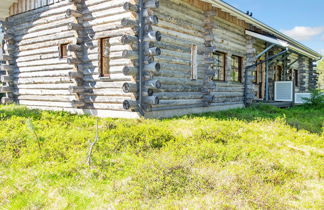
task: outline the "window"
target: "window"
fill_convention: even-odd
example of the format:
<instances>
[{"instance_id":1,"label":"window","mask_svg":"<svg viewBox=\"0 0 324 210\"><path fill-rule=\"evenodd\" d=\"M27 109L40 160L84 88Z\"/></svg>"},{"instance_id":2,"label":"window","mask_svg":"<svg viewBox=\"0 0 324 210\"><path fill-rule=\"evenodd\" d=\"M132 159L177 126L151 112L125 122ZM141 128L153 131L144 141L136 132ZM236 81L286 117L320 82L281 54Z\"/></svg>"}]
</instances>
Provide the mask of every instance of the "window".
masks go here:
<instances>
[{"instance_id":1,"label":"window","mask_svg":"<svg viewBox=\"0 0 324 210\"><path fill-rule=\"evenodd\" d=\"M232 58L232 81L238 82L242 82L242 57L236 56L233 55Z\"/></svg>"},{"instance_id":2,"label":"window","mask_svg":"<svg viewBox=\"0 0 324 210\"><path fill-rule=\"evenodd\" d=\"M298 85L299 81L298 74L298 70L295 69L293 70L294 74L294 83L297 88L299 84Z\"/></svg>"},{"instance_id":3,"label":"window","mask_svg":"<svg viewBox=\"0 0 324 210\"><path fill-rule=\"evenodd\" d=\"M67 58L68 56L68 52L67 48L68 44L61 44L59 48L60 58L62 59L63 58Z\"/></svg>"},{"instance_id":4,"label":"window","mask_svg":"<svg viewBox=\"0 0 324 210\"><path fill-rule=\"evenodd\" d=\"M105 77L105 76L109 76L109 63L110 47L109 38L103 38L99 40L99 60L100 76Z\"/></svg>"},{"instance_id":5,"label":"window","mask_svg":"<svg viewBox=\"0 0 324 210\"><path fill-rule=\"evenodd\" d=\"M225 81L225 66L226 58L226 54L221 52L216 52L215 54L214 52L214 57L217 62L216 62L217 64L215 70L215 74L213 78L214 81Z\"/></svg>"},{"instance_id":6,"label":"window","mask_svg":"<svg viewBox=\"0 0 324 210\"><path fill-rule=\"evenodd\" d=\"M197 56L198 58L197 54L198 50L197 49L197 45L192 45L191 48L191 79L193 80L197 80L198 76L198 67Z\"/></svg>"}]
</instances>

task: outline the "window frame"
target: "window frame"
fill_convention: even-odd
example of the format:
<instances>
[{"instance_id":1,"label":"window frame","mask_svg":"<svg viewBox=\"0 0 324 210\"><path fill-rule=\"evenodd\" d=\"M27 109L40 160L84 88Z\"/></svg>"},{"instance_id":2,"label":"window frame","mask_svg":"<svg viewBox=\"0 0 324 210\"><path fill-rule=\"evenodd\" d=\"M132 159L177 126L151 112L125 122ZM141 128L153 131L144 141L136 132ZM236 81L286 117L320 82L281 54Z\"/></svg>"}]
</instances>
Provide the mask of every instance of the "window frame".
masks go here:
<instances>
[{"instance_id":1,"label":"window frame","mask_svg":"<svg viewBox=\"0 0 324 210\"><path fill-rule=\"evenodd\" d=\"M196 44L192 44L191 47L191 80L197 80L198 78L198 46Z\"/></svg>"},{"instance_id":2,"label":"window frame","mask_svg":"<svg viewBox=\"0 0 324 210\"><path fill-rule=\"evenodd\" d=\"M110 59L110 42L108 45L109 50L109 54L108 57L106 57L104 56L104 50L105 44L104 46L104 41L108 40L108 43L111 38L112 37L103 37L98 39L98 46L99 66L99 73L100 77L110 77L110 63L109 65ZM104 60L106 58L107 60L107 67L104 67ZM106 70L103 69L106 68Z\"/></svg>"},{"instance_id":3,"label":"window frame","mask_svg":"<svg viewBox=\"0 0 324 210\"><path fill-rule=\"evenodd\" d=\"M216 55L219 54L223 56L223 66L222 70L223 74L223 79L220 79L213 77L212 81L213 79L213 81L224 82L226 81L226 61L227 53L219 51L216 51L214 54L214 56L218 56ZM220 68L218 73L219 75L220 70ZM218 66L219 68L219 65Z\"/></svg>"},{"instance_id":4,"label":"window frame","mask_svg":"<svg viewBox=\"0 0 324 210\"><path fill-rule=\"evenodd\" d=\"M232 58L238 58L238 80L233 80L233 77L232 80L234 82L242 83L243 79L242 81L243 65L243 57L236 55L232 55L231 58L232 59L231 66L231 71L233 72L234 70L233 65L234 67L233 62L234 59Z\"/></svg>"},{"instance_id":5,"label":"window frame","mask_svg":"<svg viewBox=\"0 0 324 210\"><path fill-rule=\"evenodd\" d=\"M68 48L69 43L63 43L59 45L59 58L62 59L68 58L68 51L67 46ZM64 50L65 48L65 52Z\"/></svg>"}]
</instances>

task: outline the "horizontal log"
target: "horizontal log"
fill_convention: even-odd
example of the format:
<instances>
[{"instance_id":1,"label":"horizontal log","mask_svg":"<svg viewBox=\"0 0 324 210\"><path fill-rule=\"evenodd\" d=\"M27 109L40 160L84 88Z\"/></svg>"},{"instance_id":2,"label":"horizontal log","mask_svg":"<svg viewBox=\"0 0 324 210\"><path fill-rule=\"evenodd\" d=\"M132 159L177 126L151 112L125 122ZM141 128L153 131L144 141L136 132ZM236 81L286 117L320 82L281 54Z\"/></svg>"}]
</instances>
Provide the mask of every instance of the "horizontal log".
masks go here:
<instances>
[{"instance_id":1,"label":"horizontal log","mask_svg":"<svg viewBox=\"0 0 324 210\"><path fill-rule=\"evenodd\" d=\"M123 107L125 110L134 109L137 107L137 102L132 100L125 100L123 103Z\"/></svg>"},{"instance_id":2,"label":"horizontal log","mask_svg":"<svg viewBox=\"0 0 324 210\"><path fill-rule=\"evenodd\" d=\"M84 75L83 74L83 73L75 71L73 72L69 72L69 75L70 79L82 79Z\"/></svg>"},{"instance_id":3,"label":"horizontal log","mask_svg":"<svg viewBox=\"0 0 324 210\"><path fill-rule=\"evenodd\" d=\"M121 43L124 44L129 44L136 43L138 41L138 37L129 35L123 35L121 38Z\"/></svg>"},{"instance_id":4,"label":"horizontal log","mask_svg":"<svg viewBox=\"0 0 324 210\"><path fill-rule=\"evenodd\" d=\"M145 8L159 8L160 5L159 0L149 0L145 2L144 5Z\"/></svg>"},{"instance_id":5,"label":"horizontal log","mask_svg":"<svg viewBox=\"0 0 324 210\"><path fill-rule=\"evenodd\" d=\"M137 21L132 19L127 18L123 18L121 21L121 25L124 27L129 27L136 26L137 25Z\"/></svg>"},{"instance_id":6,"label":"horizontal log","mask_svg":"<svg viewBox=\"0 0 324 210\"><path fill-rule=\"evenodd\" d=\"M66 17L69 17L67 18L72 17L78 18L82 16L82 13L78 11L70 9L69 8L66 12Z\"/></svg>"},{"instance_id":7,"label":"horizontal log","mask_svg":"<svg viewBox=\"0 0 324 210\"><path fill-rule=\"evenodd\" d=\"M12 71L13 71L15 67L12 65L1 64L0 66L0 70L5 71L9 71L7 72Z\"/></svg>"},{"instance_id":8,"label":"horizontal log","mask_svg":"<svg viewBox=\"0 0 324 210\"><path fill-rule=\"evenodd\" d=\"M6 97L2 97L1 100L1 104L6 104L6 105L14 103L14 100L11 98Z\"/></svg>"},{"instance_id":9,"label":"horizontal log","mask_svg":"<svg viewBox=\"0 0 324 210\"><path fill-rule=\"evenodd\" d=\"M133 93L137 92L137 90L138 88L136 83L129 83L127 82L123 84L122 87L124 93L128 93L132 92Z\"/></svg>"},{"instance_id":10,"label":"horizontal log","mask_svg":"<svg viewBox=\"0 0 324 210\"><path fill-rule=\"evenodd\" d=\"M144 41L151 42L157 42L162 40L162 37L161 32L157 31L150 31L145 35L144 40Z\"/></svg>"},{"instance_id":11,"label":"horizontal log","mask_svg":"<svg viewBox=\"0 0 324 210\"><path fill-rule=\"evenodd\" d=\"M125 2L123 6L124 10L128 11L137 12L138 12L138 6L130 3L131 2Z\"/></svg>"},{"instance_id":12,"label":"horizontal log","mask_svg":"<svg viewBox=\"0 0 324 210\"><path fill-rule=\"evenodd\" d=\"M82 25L75 23L68 23L68 30L72 30L79 31L82 29Z\"/></svg>"},{"instance_id":13,"label":"horizontal log","mask_svg":"<svg viewBox=\"0 0 324 210\"><path fill-rule=\"evenodd\" d=\"M145 17L144 21L145 19L145 24L154 24L152 25L158 24L159 21L157 16L155 15L151 16Z\"/></svg>"},{"instance_id":14,"label":"horizontal log","mask_svg":"<svg viewBox=\"0 0 324 210\"><path fill-rule=\"evenodd\" d=\"M159 97L155 96L146 96L142 98L142 101L144 104L155 105L159 104Z\"/></svg>"},{"instance_id":15,"label":"horizontal log","mask_svg":"<svg viewBox=\"0 0 324 210\"><path fill-rule=\"evenodd\" d=\"M14 78L12 76L6 75L2 75L0 80L3 84L4 83L12 82Z\"/></svg>"},{"instance_id":16,"label":"horizontal log","mask_svg":"<svg viewBox=\"0 0 324 210\"><path fill-rule=\"evenodd\" d=\"M161 88L161 84L159 80L154 79L152 80L145 81L145 87L151 89L159 89Z\"/></svg>"},{"instance_id":17,"label":"horizontal log","mask_svg":"<svg viewBox=\"0 0 324 210\"><path fill-rule=\"evenodd\" d=\"M76 58L67 58L67 63L70 64L81 64L82 62L80 59Z\"/></svg>"},{"instance_id":18,"label":"horizontal log","mask_svg":"<svg viewBox=\"0 0 324 210\"><path fill-rule=\"evenodd\" d=\"M74 44L70 44L67 46L67 50L70 51L74 52L78 52L82 51L82 46L80 45Z\"/></svg>"},{"instance_id":19,"label":"horizontal log","mask_svg":"<svg viewBox=\"0 0 324 210\"><path fill-rule=\"evenodd\" d=\"M157 47L153 47L151 48L145 49L145 54L149 56L157 56L161 55L161 49Z\"/></svg>"},{"instance_id":20,"label":"horizontal log","mask_svg":"<svg viewBox=\"0 0 324 210\"><path fill-rule=\"evenodd\" d=\"M86 105L85 102L81 101L73 100L71 103L73 107L79 108L85 106Z\"/></svg>"},{"instance_id":21,"label":"horizontal log","mask_svg":"<svg viewBox=\"0 0 324 210\"><path fill-rule=\"evenodd\" d=\"M13 90L13 87L9 86L4 86L0 87L0 92L2 93L6 93L13 92L14 88Z\"/></svg>"},{"instance_id":22,"label":"horizontal log","mask_svg":"<svg viewBox=\"0 0 324 210\"><path fill-rule=\"evenodd\" d=\"M2 59L5 61L12 61L15 59L10 55L3 55Z\"/></svg>"},{"instance_id":23,"label":"horizontal log","mask_svg":"<svg viewBox=\"0 0 324 210\"><path fill-rule=\"evenodd\" d=\"M85 87L75 86L70 86L69 88L69 92L72 94L79 93L83 93L85 89L83 88Z\"/></svg>"}]
</instances>

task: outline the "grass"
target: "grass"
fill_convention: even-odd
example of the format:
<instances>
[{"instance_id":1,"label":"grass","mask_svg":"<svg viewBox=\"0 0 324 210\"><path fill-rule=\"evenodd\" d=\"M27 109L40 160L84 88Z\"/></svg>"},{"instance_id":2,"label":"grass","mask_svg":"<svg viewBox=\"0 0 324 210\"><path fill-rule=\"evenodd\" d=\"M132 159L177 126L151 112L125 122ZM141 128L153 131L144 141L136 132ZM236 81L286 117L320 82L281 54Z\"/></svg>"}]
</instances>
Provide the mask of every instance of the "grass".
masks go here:
<instances>
[{"instance_id":1,"label":"grass","mask_svg":"<svg viewBox=\"0 0 324 210\"><path fill-rule=\"evenodd\" d=\"M94 147L91 167L86 164L88 150L96 135L96 118L69 114L64 112L52 112L31 110L18 106L0 106L0 209L107 209L111 208L122 209L147 209L156 208L177 209L181 208L250 209L303 209L308 208L323 209L324 186L323 141L324 107L296 107L288 109L280 109L269 106L260 106L199 115L192 115L176 118L160 120L149 120L99 119L99 141Z\"/></svg>"}]
</instances>

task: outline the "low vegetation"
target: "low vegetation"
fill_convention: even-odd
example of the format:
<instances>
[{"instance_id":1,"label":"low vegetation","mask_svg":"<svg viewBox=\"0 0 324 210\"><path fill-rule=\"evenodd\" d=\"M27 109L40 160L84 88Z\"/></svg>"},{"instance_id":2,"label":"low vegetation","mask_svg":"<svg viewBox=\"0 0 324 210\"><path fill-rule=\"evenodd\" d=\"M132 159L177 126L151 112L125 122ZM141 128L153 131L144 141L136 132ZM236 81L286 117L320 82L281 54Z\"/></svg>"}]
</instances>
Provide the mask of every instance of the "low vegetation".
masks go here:
<instances>
[{"instance_id":1,"label":"low vegetation","mask_svg":"<svg viewBox=\"0 0 324 210\"><path fill-rule=\"evenodd\" d=\"M323 157L324 135L323 129L324 115L324 107L303 106L286 109L280 109L269 106L260 106L221 112L160 120L150 120L98 119L98 140L93 146L90 167L87 160L90 146L96 139L97 119L93 117L73 115L63 112L54 112L31 110L17 106L0 106L0 209L37 209L41 208L52 209L84 209L164 208L172 209L185 208L191 209L211 207L222 209L248 208L289 209L302 209L306 208L323 209L324 185L323 181L324 173Z\"/></svg>"}]
</instances>

